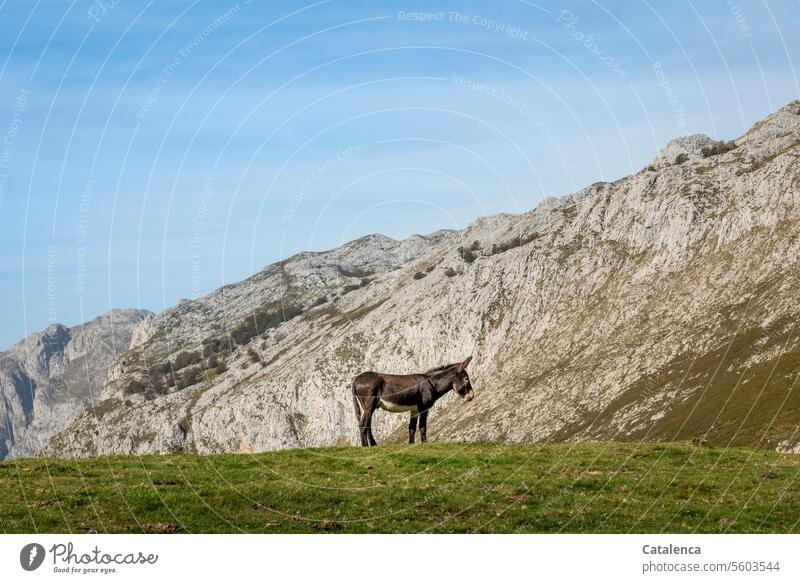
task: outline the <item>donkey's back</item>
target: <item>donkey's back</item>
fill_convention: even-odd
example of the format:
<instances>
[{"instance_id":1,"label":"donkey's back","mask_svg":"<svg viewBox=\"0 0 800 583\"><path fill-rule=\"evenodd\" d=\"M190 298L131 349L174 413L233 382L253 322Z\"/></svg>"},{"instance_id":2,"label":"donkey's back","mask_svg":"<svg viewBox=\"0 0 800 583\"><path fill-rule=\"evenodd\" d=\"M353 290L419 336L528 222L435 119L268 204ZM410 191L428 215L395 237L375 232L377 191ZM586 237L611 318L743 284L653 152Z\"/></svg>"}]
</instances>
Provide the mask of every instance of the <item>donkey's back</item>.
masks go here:
<instances>
[{"instance_id":1,"label":"donkey's back","mask_svg":"<svg viewBox=\"0 0 800 583\"><path fill-rule=\"evenodd\" d=\"M419 392L426 382L428 377L423 374L410 374L404 375L380 373L369 371L357 375L353 382L353 389L362 401L374 397L378 398L385 397L392 398L396 396L404 397Z\"/></svg>"}]
</instances>

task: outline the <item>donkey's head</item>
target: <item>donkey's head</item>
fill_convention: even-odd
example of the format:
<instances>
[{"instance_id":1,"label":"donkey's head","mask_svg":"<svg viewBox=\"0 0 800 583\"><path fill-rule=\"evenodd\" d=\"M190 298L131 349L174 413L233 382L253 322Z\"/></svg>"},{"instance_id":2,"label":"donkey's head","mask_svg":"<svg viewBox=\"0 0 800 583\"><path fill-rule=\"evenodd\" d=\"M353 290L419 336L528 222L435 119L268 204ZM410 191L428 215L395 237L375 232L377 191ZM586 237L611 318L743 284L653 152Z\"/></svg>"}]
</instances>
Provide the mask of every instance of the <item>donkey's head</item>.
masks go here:
<instances>
[{"instance_id":1,"label":"donkey's head","mask_svg":"<svg viewBox=\"0 0 800 583\"><path fill-rule=\"evenodd\" d=\"M455 375L453 381L453 389L459 396L467 401L471 401L474 398L474 394L468 373L467 373L466 368L473 357L469 356L462 362L456 365L454 371Z\"/></svg>"}]
</instances>

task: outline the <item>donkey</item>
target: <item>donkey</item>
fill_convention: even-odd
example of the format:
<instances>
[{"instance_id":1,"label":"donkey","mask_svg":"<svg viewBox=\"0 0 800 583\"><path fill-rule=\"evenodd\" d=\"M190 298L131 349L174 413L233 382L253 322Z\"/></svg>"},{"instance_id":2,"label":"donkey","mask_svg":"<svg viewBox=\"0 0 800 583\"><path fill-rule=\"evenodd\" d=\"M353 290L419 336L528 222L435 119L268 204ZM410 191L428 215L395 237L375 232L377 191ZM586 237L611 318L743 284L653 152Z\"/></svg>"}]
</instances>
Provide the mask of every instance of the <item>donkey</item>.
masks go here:
<instances>
[{"instance_id":1,"label":"donkey","mask_svg":"<svg viewBox=\"0 0 800 583\"><path fill-rule=\"evenodd\" d=\"M352 383L352 391L356 417L359 421L359 427L362 446L377 446L371 428L372 417L377 408L392 412L410 412L409 433L409 443L414 444L418 418L421 441L427 442L427 419L429 410L437 400L452 390L466 401L470 401L475 397L466 368L473 357L469 356L462 362L439 367L420 374L400 375L366 372L359 374Z\"/></svg>"}]
</instances>

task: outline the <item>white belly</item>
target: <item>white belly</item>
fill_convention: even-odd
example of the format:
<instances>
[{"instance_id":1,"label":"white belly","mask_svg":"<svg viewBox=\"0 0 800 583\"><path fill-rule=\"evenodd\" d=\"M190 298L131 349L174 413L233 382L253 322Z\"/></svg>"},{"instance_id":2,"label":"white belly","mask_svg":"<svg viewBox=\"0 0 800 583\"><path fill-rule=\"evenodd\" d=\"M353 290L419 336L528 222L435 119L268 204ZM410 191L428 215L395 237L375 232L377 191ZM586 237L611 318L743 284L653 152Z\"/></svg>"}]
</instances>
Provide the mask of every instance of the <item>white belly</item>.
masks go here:
<instances>
[{"instance_id":1,"label":"white belly","mask_svg":"<svg viewBox=\"0 0 800 583\"><path fill-rule=\"evenodd\" d=\"M381 399L379 403L380 408L386 411L391 412L410 412L417 413L418 411L417 406L410 406L400 405Z\"/></svg>"}]
</instances>

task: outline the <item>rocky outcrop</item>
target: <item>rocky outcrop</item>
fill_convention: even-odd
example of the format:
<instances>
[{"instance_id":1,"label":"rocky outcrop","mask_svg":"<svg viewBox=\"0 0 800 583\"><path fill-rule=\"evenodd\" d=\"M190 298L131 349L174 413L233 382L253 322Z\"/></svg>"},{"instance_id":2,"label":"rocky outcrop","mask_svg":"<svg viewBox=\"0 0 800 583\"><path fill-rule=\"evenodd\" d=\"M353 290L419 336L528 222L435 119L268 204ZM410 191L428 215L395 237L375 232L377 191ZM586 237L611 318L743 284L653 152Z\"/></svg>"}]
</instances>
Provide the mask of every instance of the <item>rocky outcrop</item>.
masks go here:
<instances>
[{"instance_id":1,"label":"rocky outcrop","mask_svg":"<svg viewBox=\"0 0 800 583\"><path fill-rule=\"evenodd\" d=\"M58 324L51 325L45 331L31 335L0 355L0 459L7 457L26 457L36 454L52 435L69 425L79 413L98 399L106 378L107 371L114 357L128 348L134 326L150 313L139 310L114 310L88 323L71 328Z\"/></svg>"},{"instance_id":2,"label":"rocky outcrop","mask_svg":"<svg viewBox=\"0 0 800 583\"><path fill-rule=\"evenodd\" d=\"M794 443L788 440L780 441L774 451L781 453L785 453L800 454L800 443Z\"/></svg>"},{"instance_id":3,"label":"rocky outcrop","mask_svg":"<svg viewBox=\"0 0 800 583\"><path fill-rule=\"evenodd\" d=\"M691 440L775 447L782 442L797 443L800 420L798 314L800 310L798 157L800 153L800 103L791 103L731 143L695 136L671 142L648 169L612 183L598 183L563 198L549 198L527 214L484 217L466 228L396 241L375 234L325 253L302 253L195 301L184 302L143 324L130 350L117 357L100 401L50 441L47 451L59 455L124 454L180 450L201 452L254 451L355 442L357 434L348 383L360 371L411 372L474 355L471 372L477 398L468 405L448 398L433 411L428 435L441 440ZM405 416L378 413L377 439L401 439Z\"/></svg>"},{"instance_id":4,"label":"rocky outcrop","mask_svg":"<svg viewBox=\"0 0 800 583\"><path fill-rule=\"evenodd\" d=\"M652 163L653 169L661 169L678 164L682 163L688 160L694 160L705 157L714 152L718 146L718 142L703 134L692 134L694 135L683 136L670 141L659 153Z\"/></svg>"}]
</instances>

